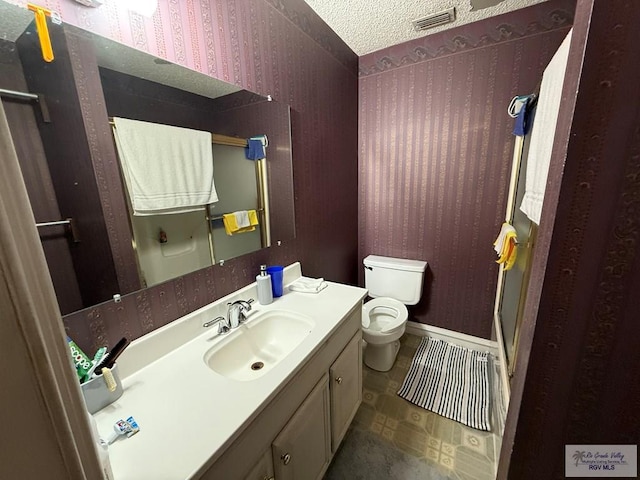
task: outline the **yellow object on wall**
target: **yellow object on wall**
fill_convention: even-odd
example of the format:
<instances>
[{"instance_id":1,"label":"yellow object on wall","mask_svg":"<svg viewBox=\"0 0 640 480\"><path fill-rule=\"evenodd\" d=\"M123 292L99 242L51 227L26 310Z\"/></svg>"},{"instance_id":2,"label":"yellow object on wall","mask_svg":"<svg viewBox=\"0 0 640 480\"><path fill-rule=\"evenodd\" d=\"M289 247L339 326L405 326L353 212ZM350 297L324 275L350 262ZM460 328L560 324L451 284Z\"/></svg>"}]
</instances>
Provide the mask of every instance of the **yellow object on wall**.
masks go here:
<instances>
[{"instance_id":1,"label":"yellow object on wall","mask_svg":"<svg viewBox=\"0 0 640 480\"><path fill-rule=\"evenodd\" d=\"M27 7L30 11L34 12L36 27L40 43L42 54L44 61L49 63L54 60L54 54L48 29L46 17L52 15L52 11L43 7L29 3L28 2Z\"/></svg>"}]
</instances>

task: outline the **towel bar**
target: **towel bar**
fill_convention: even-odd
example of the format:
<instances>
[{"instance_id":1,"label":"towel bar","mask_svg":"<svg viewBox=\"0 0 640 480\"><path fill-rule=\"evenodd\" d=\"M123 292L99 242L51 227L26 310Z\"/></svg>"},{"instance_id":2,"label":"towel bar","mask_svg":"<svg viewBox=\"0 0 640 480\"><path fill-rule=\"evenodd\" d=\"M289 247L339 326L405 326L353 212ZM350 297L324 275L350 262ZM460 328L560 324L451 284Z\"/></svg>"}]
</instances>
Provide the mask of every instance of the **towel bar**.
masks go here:
<instances>
[{"instance_id":1,"label":"towel bar","mask_svg":"<svg viewBox=\"0 0 640 480\"><path fill-rule=\"evenodd\" d=\"M234 137L215 133L211 133L212 139L213 144L230 146L241 147L247 147L247 140L243 138ZM109 124L115 128L115 122L113 117L108 117Z\"/></svg>"},{"instance_id":2,"label":"towel bar","mask_svg":"<svg viewBox=\"0 0 640 480\"><path fill-rule=\"evenodd\" d=\"M222 220L224 216L224 214L222 215L211 217L210 218L211 221L218 220ZM256 208L255 211L257 212L261 212L265 210L262 208ZM230 212L228 213L232 213L234 212Z\"/></svg>"},{"instance_id":3,"label":"towel bar","mask_svg":"<svg viewBox=\"0 0 640 480\"><path fill-rule=\"evenodd\" d=\"M36 228L44 227L66 225L68 225L68 228L71 234L71 237L74 243L79 243L80 241L75 220L72 218L68 218L64 220L54 221L48 222L36 223Z\"/></svg>"},{"instance_id":4,"label":"towel bar","mask_svg":"<svg viewBox=\"0 0 640 480\"><path fill-rule=\"evenodd\" d=\"M50 123L51 121L48 108L43 94L35 94L5 89L0 88L0 96L3 96L15 99L33 101L37 103L40 109L42 117L43 122Z\"/></svg>"}]
</instances>

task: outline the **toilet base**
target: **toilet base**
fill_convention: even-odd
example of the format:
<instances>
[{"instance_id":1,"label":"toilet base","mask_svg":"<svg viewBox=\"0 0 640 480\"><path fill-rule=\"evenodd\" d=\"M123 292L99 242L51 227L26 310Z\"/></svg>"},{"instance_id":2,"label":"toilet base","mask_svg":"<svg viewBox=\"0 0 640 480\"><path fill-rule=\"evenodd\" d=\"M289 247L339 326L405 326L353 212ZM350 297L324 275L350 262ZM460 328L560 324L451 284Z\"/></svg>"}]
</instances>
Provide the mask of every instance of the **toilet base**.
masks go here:
<instances>
[{"instance_id":1,"label":"toilet base","mask_svg":"<svg viewBox=\"0 0 640 480\"><path fill-rule=\"evenodd\" d=\"M364 363L370 368L377 371L384 372L389 371L394 365L400 346L400 342L398 340L388 343L379 345L367 343L364 353Z\"/></svg>"}]
</instances>

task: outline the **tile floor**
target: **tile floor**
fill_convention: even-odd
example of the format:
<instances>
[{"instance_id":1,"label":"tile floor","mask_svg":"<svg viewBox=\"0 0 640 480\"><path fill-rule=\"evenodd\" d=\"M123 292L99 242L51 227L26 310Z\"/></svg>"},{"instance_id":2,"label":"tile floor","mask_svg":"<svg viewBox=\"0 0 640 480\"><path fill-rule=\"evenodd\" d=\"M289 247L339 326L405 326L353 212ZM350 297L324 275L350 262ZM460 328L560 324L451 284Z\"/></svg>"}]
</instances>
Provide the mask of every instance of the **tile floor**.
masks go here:
<instances>
[{"instance_id":1,"label":"tile floor","mask_svg":"<svg viewBox=\"0 0 640 480\"><path fill-rule=\"evenodd\" d=\"M405 377L422 337L406 334L401 339L401 347L394 367L388 372L378 372L363 366L363 401L353 421L352 428L371 432L383 439L391 448L399 450L421 460L447 478L463 480L487 480L495 478L494 470L496 460L493 433L476 430L409 403L396 394Z\"/></svg>"}]
</instances>

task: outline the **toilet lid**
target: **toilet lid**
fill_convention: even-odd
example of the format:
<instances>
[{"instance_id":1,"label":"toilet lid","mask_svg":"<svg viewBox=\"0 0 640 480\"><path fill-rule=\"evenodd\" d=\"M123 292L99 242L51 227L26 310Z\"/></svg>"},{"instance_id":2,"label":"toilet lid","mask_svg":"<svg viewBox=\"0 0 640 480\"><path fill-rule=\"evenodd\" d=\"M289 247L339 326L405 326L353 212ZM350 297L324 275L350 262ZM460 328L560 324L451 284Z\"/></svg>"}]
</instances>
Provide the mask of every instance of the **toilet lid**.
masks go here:
<instances>
[{"instance_id":1,"label":"toilet lid","mask_svg":"<svg viewBox=\"0 0 640 480\"><path fill-rule=\"evenodd\" d=\"M407 321L408 317L408 312L406 306L397 300L387 297L381 297L368 301L363 305L362 324L363 328L372 328L383 333L391 331L397 328ZM379 318L384 315L384 321L376 321L372 323L372 317Z\"/></svg>"}]
</instances>

